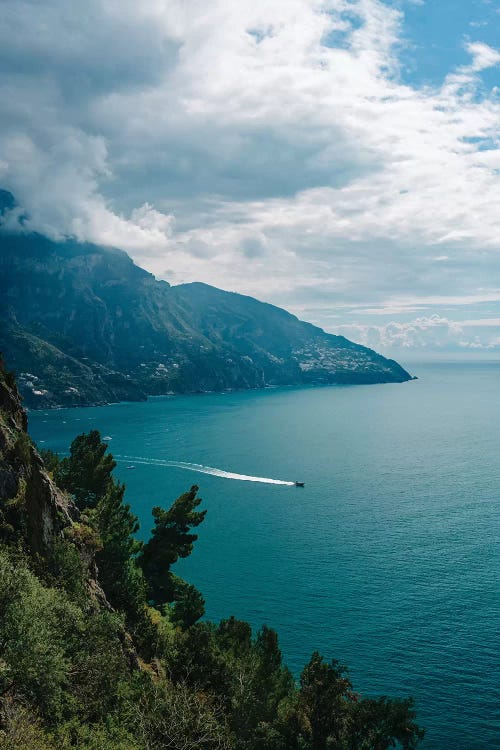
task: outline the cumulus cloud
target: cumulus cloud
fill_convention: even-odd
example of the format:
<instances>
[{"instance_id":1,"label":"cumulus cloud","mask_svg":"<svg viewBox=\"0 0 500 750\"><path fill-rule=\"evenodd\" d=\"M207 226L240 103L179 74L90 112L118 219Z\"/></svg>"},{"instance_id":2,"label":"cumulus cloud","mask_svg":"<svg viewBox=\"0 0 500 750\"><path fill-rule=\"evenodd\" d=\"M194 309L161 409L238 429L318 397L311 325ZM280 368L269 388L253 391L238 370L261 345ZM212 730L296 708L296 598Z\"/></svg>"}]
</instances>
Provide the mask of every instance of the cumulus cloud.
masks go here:
<instances>
[{"instance_id":1,"label":"cumulus cloud","mask_svg":"<svg viewBox=\"0 0 500 750\"><path fill-rule=\"evenodd\" d=\"M408 322L393 321L382 325L347 324L339 326L339 331L359 343L385 352L410 350L441 351L455 352L462 350L489 351L500 351L500 318L463 320L457 321L435 314L435 315L418 317Z\"/></svg>"},{"instance_id":2,"label":"cumulus cloud","mask_svg":"<svg viewBox=\"0 0 500 750\"><path fill-rule=\"evenodd\" d=\"M473 72L478 72L497 65L500 64L500 52L481 42L467 43L467 50L472 57L470 68Z\"/></svg>"},{"instance_id":3,"label":"cumulus cloud","mask_svg":"<svg viewBox=\"0 0 500 750\"><path fill-rule=\"evenodd\" d=\"M471 62L449 73L436 87L411 85L401 72L400 53L405 43L404 12L379 0L215 0L207 5L194 0L92 0L78 7L59 0L3 0L0 39L0 180L28 210L31 227L56 237L66 234L123 248L160 276L169 267L178 281L200 280L272 300L331 328L369 314L420 311L429 320L446 305L471 305L476 300L499 301L492 281L500 271L499 142L500 104L497 91L485 88L481 72L500 63L500 53L478 39L464 43ZM444 335L442 326L418 324L407 340Z\"/></svg>"}]
</instances>

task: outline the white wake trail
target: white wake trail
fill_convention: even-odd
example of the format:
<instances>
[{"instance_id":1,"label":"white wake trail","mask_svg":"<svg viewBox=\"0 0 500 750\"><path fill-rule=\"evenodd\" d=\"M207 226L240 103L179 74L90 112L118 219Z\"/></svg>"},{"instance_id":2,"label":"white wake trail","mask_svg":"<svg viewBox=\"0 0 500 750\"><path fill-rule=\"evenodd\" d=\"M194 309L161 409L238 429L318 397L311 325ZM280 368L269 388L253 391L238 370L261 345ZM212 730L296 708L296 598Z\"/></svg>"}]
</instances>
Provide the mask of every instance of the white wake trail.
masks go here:
<instances>
[{"instance_id":1,"label":"white wake trail","mask_svg":"<svg viewBox=\"0 0 500 750\"><path fill-rule=\"evenodd\" d=\"M188 462L163 460L146 457L141 457L124 455L122 456L115 456L116 459L121 460L133 461L137 463L167 467L174 467L227 479L285 486L294 486L295 482L256 476L239 474L214 467Z\"/></svg>"}]
</instances>

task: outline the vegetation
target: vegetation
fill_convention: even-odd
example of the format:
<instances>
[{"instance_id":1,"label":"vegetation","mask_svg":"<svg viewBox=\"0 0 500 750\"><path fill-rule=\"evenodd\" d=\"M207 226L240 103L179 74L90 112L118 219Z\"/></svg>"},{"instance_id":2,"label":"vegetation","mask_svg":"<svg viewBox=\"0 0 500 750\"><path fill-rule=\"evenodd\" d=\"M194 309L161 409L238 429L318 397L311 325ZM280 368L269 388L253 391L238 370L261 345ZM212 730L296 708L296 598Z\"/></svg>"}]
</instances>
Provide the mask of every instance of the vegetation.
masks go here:
<instances>
[{"instance_id":1,"label":"vegetation","mask_svg":"<svg viewBox=\"0 0 500 750\"><path fill-rule=\"evenodd\" d=\"M364 698L354 692L345 668L314 653L297 682L283 662L276 633L265 626L254 636L248 623L231 618L218 624L202 621L204 602L200 591L174 574L175 561L190 554L197 537L192 530L202 524L206 511L197 510L201 502L195 485L167 509L153 508L155 526L149 540L143 545L136 540L137 520L124 500L124 486L113 478L114 461L96 431L75 438L68 458L60 460L52 453L45 454L58 485L69 493L78 509L42 555L33 553L21 525L0 545L0 750L245 750L384 750L395 746L411 750L424 733L417 727L411 700ZM21 460L29 460L27 445L22 444Z\"/></svg>"},{"instance_id":2,"label":"vegetation","mask_svg":"<svg viewBox=\"0 0 500 750\"><path fill-rule=\"evenodd\" d=\"M154 506L152 512L155 523L151 538L144 547L139 558L139 563L143 571L148 584L149 597L154 605L161 608L163 604L174 601L177 592L182 588L184 601L188 595L189 587L183 586L179 587L179 583L171 573L170 568L180 557L185 558L190 554L197 536L189 533L190 528L198 526L204 519L206 512L193 510L200 504L201 499L196 497L198 486L192 486L190 491L185 493L176 500L170 509L166 511Z\"/></svg>"}]
</instances>

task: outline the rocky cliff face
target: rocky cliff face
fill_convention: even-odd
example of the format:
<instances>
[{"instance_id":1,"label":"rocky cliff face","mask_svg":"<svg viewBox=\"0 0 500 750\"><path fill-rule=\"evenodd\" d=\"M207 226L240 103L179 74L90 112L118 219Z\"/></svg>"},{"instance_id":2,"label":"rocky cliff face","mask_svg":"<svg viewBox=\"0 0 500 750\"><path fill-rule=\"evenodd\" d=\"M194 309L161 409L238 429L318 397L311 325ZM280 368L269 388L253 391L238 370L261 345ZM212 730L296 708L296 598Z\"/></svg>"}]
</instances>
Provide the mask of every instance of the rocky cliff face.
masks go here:
<instances>
[{"instance_id":1,"label":"rocky cliff face","mask_svg":"<svg viewBox=\"0 0 500 750\"><path fill-rule=\"evenodd\" d=\"M0 230L0 347L16 374L25 403L32 408L60 405L97 404L112 401L145 399L146 395L319 383L380 383L409 381L410 375L399 365L366 348L304 322L283 310L242 295L229 293L204 284L189 284L172 287L136 266L124 252L71 241L56 243L40 235L8 232L5 227Z\"/></svg>"},{"instance_id":2,"label":"rocky cliff face","mask_svg":"<svg viewBox=\"0 0 500 750\"><path fill-rule=\"evenodd\" d=\"M22 408L20 398L12 378L0 363L0 535L5 538L19 533L34 555L44 555L52 545L54 540L71 521L71 517L76 511L69 500L55 485L45 469L42 461L27 433L27 423L26 414Z\"/></svg>"},{"instance_id":3,"label":"rocky cliff face","mask_svg":"<svg viewBox=\"0 0 500 750\"><path fill-rule=\"evenodd\" d=\"M81 540L73 532L80 527L74 523L80 520L80 514L69 496L58 488L49 475L39 454L27 433L27 416L21 404L21 399L12 374L7 372L0 357L0 541L21 543L27 550L32 559L47 560L53 555L55 543L64 538L70 538L77 549L86 574L86 585L92 601L99 607L111 608L98 581L98 572L95 561L95 549Z\"/></svg>"}]
</instances>

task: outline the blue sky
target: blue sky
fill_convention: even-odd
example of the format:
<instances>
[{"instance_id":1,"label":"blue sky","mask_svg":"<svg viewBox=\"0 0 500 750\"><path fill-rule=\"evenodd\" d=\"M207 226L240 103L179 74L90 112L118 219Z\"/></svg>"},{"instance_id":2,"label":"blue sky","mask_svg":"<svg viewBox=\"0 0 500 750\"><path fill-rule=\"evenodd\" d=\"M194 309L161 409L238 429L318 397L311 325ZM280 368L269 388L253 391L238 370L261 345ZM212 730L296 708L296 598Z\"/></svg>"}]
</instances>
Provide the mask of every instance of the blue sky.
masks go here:
<instances>
[{"instance_id":1,"label":"blue sky","mask_svg":"<svg viewBox=\"0 0 500 750\"><path fill-rule=\"evenodd\" d=\"M468 64L468 56L464 42L478 39L494 48L498 46L500 39L500 28L499 3L488 0L429 0L421 3L406 2L397 6L404 8L405 17L403 31L403 35L409 43L401 55L404 79L412 84L423 85L439 85L451 69ZM488 87L498 84L498 73L491 69L483 71L482 77Z\"/></svg>"},{"instance_id":2,"label":"blue sky","mask_svg":"<svg viewBox=\"0 0 500 750\"><path fill-rule=\"evenodd\" d=\"M500 3L496 0L393 0L213 0L208 4L199 0L90 0L80 7L57 0L3 0L0 28L0 185L14 193L30 215L30 228L57 238L68 235L125 249L141 264L172 283L200 280L276 303L306 319L392 355L497 356L500 351Z\"/></svg>"}]
</instances>

